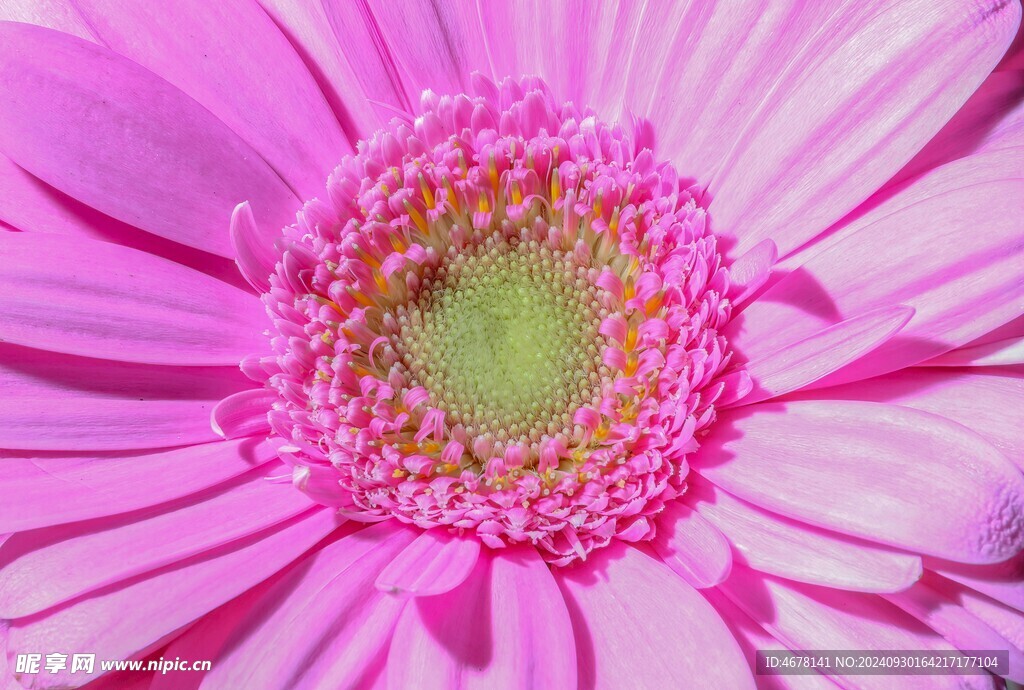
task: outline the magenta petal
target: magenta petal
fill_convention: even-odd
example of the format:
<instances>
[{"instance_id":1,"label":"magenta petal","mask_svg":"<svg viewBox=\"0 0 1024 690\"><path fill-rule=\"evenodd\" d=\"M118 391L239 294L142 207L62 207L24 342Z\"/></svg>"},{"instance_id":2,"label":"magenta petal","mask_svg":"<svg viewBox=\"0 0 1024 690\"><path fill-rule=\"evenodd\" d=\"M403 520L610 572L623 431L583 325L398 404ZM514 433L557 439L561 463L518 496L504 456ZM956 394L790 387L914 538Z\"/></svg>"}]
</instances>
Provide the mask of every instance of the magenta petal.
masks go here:
<instances>
[{"instance_id":1,"label":"magenta petal","mask_svg":"<svg viewBox=\"0 0 1024 690\"><path fill-rule=\"evenodd\" d=\"M89 40L94 40L94 34L69 0L5 0L0 7L0 21L12 21L40 25Z\"/></svg>"},{"instance_id":2,"label":"magenta petal","mask_svg":"<svg viewBox=\"0 0 1024 690\"><path fill-rule=\"evenodd\" d=\"M979 592L994 600L1024 613L1024 551L1010 559L999 563L987 565L973 565L945 562L929 559L926 565L929 569L972 590Z\"/></svg>"},{"instance_id":3,"label":"magenta petal","mask_svg":"<svg viewBox=\"0 0 1024 690\"><path fill-rule=\"evenodd\" d=\"M222 400L214 407L211 417L211 422L214 432L227 439L238 438L265 434L271 430L267 416L273 403L279 401L280 397L276 392L265 389L254 389L236 393Z\"/></svg>"},{"instance_id":4,"label":"magenta petal","mask_svg":"<svg viewBox=\"0 0 1024 690\"><path fill-rule=\"evenodd\" d=\"M774 241L766 239L749 250L730 265L729 270L729 277L731 285L730 298L734 305L741 305L761 287L765 284L771 274L772 269L778 257L778 251Z\"/></svg>"},{"instance_id":5,"label":"magenta petal","mask_svg":"<svg viewBox=\"0 0 1024 690\"><path fill-rule=\"evenodd\" d=\"M658 518L658 524L653 546L663 561L692 586L699 589L714 586L727 578L732 566L732 554L729 542L715 526L680 500L670 503Z\"/></svg>"},{"instance_id":6,"label":"magenta petal","mask_svg":"<svg viewBox=\"0 0 1024 690\"><path fill-rule=\"evenodd\" d=\"M924 363L925 366L999 366L1024 364L1024 338L1019 337L959 348L943 354Z\"/></svg>"},{"instance_id":7,"label":"magenta petal","mask_svg":"<svg viewBox=\"0 0 1024 690\"><path fill-rule=\"evenodd\" d=\"M9 618L28 616L80 595L189 558L283 522L309 510L313 505L307 497L285 485L269 483L268 476L283 471L281 463L271 463L237 480L200 494L146 511L94 521L18 533L8 541L0 552L0 617Z\"/></svg>"},{"instance_id":8,"label":"magenta petal","mask_svg":"<svg viewBox=\"0 0 1024 690\"><path fill-rule=\"evenodd\" d=\"M922 650L953 651L952 647L931 630L876 595L848 592L787 582L737 567L732 577L720 586L721 590L746 613L790 649L867 650ZM990 677L982 676L900 676L898 688L978 688L992 688ZM885 690L893 689L892 676L857 675L855 687Z\"/></svg>"},{"instance_id":9,"label":"magenta petal","mask_svg":"<svg viewBox=\"0 0 1024 690\"><path fill-rule=\"evenodd\" d=\"M30 25L7 23L0 26L0 80L6 87L0 103L0 149L21 166L58 189L115 218L148 231L209 252L230 256L231 247L225 230L233 207L244 199L259 200L254 210L273 232L288 222L298 204L297 199L259 155L205 108L145 68L104 48L68 35Z\"/></svg>"},{"instance_id":10,"label":"magenta petal","mask_svg":"<svg viewBox=\"0 0 1024 690\"><path fill-rule=\"evenodd\" d=\"M374 672L405 602L378 591L372 584L383 567L414 539L416 530L387 521L365 528L328 545L308 558L271 588L239 625L204 683L213 688L306 688L359 687L361 679Z\"/></svg>"},{"instance_id":11,"label":"magenta petal","mask_svg":"<svg viewBox=\"0 0 1024 690\"><path fill-rule=\"evenodd\" d=\"M313 510L305 515L216 551L194 558L121 587L116 587L76 601L47 614L11 621L7 655L54 649L89 650L106 659L128 659L141 652L155 649L174 632L276 573L336 528L340 521L327 510ZM61 672L36 676L35 681L40 688L77 687L102 673L98 662L93 674Z\"/></svg>"},{"instance_id":12,"label":"magenta petal","mask_svg":"<svg viewBox=\"0 0 1024 690\"><path fill-rule=\"evenodd\" d=\"M751 115L746 130L727 140L728 161L711 186L714 197L709 209L718 229L739 236L738 253L770 236L784 256L847 214L892 176L941 128L990 73L1012 39L1020 17L1020 4L989 2L984 21L979 21L978 9L954 0L912 0L893 4L857 3L836 12L797 52ZM750 58L755 70L760 66L760 55ZM692 129L681 124L676 131L687 133ZM896 41L893 27L901 27Z\"/></svg>"},{"instance_id":13,"label":"magenta petal","mask_svg":"<svg viewBox=\"0 0 1024 690\"><path fill-rule=\"evenodd\" d=\"M694 687L735 688L754 688L754 682L738 644L716 611L691 587L664 564L634 548L620 543L592 553L586 563L557 571L556 575L566 599L575 635L581 687L597 690L627 688L677 688L682 678Z\"/></svg>"},{"instance_id":14,"label":"magenta petal","mask_svg":"<svg viewBox=\"0 0 1024 690\"><path fill-rule=\"evenodd\" d=\"M691 488L686 498L693 502L697 512L721 530L746 565L759 571L802 582L855 591L872 592L898 591L911 585L920 577L922 570L921 557L901 553L824 530L759 509L706 482L689 481Z\"/></svg>"},{"instance_id":15,"label":"magenta petal","mask_svg":"<svg viewBox=\"0 0 1024 690\"><path fill-rule=\"evenodd\" d=\"M730 493L769 510L821 527L921 553L961 562L990 563L1008 558L1024 548L1024 476L989 443L964 427L937 416L899 406L865 402L805 401L780 404L764 403L746 408L747 413L723 416L692 462L694 469ZM942 476L942 482L924 481L923 472L929 477Z\"/></svg>"},{"instance_id":16,"label":"magenta petal","mask_svg":"<svg viewBox=\"0 0 1024 690\"><path fill-rule=\"evenodd\" d=\"M244 473L277 457L272 448L255 440L217 442L149 454L113 454L89 456L41 456L0 454L0 492L5 498L0 504L0 531L19 531L123 513L181 498L199 492Z\"/></svg>"},{"instance_id":17,"label":"magenta petal","mask_svg":"<svg viewBox=\"0 0 1024 690\"><path fill-rule=\"evenodd\" d=\"M262 293L268 292L270 288L270 275L274 273L278 257L273 245L260 232L248 202L243 202L236 207L232 213L229 232L238 268L249 283L258 291Z\"/></svg>"},{"instance_id":18,"label":"magenta petal","mask_svg":"<svg viewBox=\"0 0 1024 690\"><path fill-rule=\"evenodd\" d=\"M468 690L552 688L576 688L576 661L570 620L565 603L550 570L531 546L483 552L470 578L456 589L440 596L419 598L408 605L398 623L387 661L387 687L396 690L413 687L419 690Z\"/></svg>"},{"instance_id":19,"label":"magenta petal","mask_svg":"<svg viewBox=\"0 0 1024 690\"><path fill-rule=\"evenodd\" d=\"M317 85L298 55L270 18L253 2L229 4L184 0L168 3L123 3L112 0L75 0L74 4L100 43L159 75L207 108L248 144L304 199L322 193L327 175L352 148ZM167 30L187 16L187 31Z\"/></svg>"},{"instance_id":20,"label":"magenta petal","mask_svg":"<svg viewBox=\"0 0 1024 690\"><path fill-rule=\"evenodd\" d=\"M424 532L385 568L376 581L377 588L385 592L404 597L432 596L447 592L457 587L471 574L480 552L480 541L475 535L470 537L455 536L442 529L432 529Z\"/></svg>"},{"instance_id":21,"label":"magenta petal","mask_svg":"<svg viewBox=\"0 0 1024 690\"><path fill-rule=\"evenodd\" d=\"M3 232L0 236L0 259L5 267L0 277L0 339L20 345L96 358L162 364L203 365L236 365L245 355L267 349L261 332L267 325L267 317L256 297L179 264L117 245L76 238Z\"/></svg>"},{"instance_id":22,"label":"magenta petal","mask_svg":"<svg viewBox=\"0 0 1024 690\"><path fill-rule=\"evenodd\" d=\"M903 306L876 309L826 328L803 339L749 361L744 367L754 382L754 390L739 400L739 404L747 405L798 390L815 382L869 352L896 335L914 315L914 309Z\"/></svg>"}]
</instances>

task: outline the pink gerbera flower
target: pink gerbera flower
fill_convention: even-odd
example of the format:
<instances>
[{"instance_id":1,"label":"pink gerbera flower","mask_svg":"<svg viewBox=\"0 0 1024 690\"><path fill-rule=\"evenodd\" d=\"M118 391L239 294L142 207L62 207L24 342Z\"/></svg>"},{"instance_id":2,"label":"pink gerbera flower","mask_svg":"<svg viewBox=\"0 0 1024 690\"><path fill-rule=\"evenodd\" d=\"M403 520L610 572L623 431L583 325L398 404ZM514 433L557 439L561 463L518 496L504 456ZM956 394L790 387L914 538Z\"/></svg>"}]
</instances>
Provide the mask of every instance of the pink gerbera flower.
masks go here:
<instances>
[{"instance_id":1,"label":"pink gerbera flower","mask_svg":"<svg viewBox=\"0 0 1024 690\"><path fill-rule=\"evenodd\" d=\"M355 688L994 687L995 675L755 675L755 650L1002 650L1009 662L997 675L1024 682L1024 72L1013 42L1022 13L1018 1L588 3L400 2L14 0L1 6L0 64L0 560L0 678L28 688ZM89 653L101 659L211 660L211 670L163 673L28 667L29 656Z\"/></svg>"}]
</instances>

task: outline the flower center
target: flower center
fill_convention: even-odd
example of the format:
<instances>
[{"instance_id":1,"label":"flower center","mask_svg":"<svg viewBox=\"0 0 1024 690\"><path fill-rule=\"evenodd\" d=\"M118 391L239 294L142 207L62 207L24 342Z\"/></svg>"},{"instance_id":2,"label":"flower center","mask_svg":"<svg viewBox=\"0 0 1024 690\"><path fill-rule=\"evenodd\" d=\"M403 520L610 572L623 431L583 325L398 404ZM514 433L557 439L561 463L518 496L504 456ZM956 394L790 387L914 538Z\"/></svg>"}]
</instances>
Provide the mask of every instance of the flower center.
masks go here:
<instances>
[{"instance_id":1,"label":"flower center","mask_svg":"<svg viewBox=\"0 0 1024 690\"><path fill-rule=\"evenodd\" d=\"M654 516L686 489L687 458L715 417L715 402L738 378L724 375L730 356L718 331L729 318L728 279L705 213L669 164L659 163L622 128L554 101L543 82L528 79L486 85L476 97L424 95L423 112L411 125L399 122L360 145L358 155L344 160L328 181L326 201L310 200L281 240L282 255L264 300L275 322L274 357L260 361L267 385L281 396L269 417L280 453L295 469L295 485L352 520L370 521L395 518L421 527L472 530L490 548L530 542L555 565L566 564L615 539L634 541L654 537Z\"/></svg>"},{"instance_id":2,"label":"flower center","mask_svg":"<svg viewBox=\"0 0 1024 690\"><path fill-rule=\"evenodd\" d=\"M599 333L602 312L586 267L573 264L564 252L533 242L509 242L492 239L466 253L450 250L439 269L424 271L421 286L410 305L396 309L393 328L387 333L411 382L428 390L432 404L445 412L449 423L464 426L465 435L492 454L502 455L510 443L528 446L530 458L539 456L541 438L552 436L568 447L573 413L583 405L599 405L601 376L609 373L600 360L606 339Z\"/></svg>"}]
</instances>

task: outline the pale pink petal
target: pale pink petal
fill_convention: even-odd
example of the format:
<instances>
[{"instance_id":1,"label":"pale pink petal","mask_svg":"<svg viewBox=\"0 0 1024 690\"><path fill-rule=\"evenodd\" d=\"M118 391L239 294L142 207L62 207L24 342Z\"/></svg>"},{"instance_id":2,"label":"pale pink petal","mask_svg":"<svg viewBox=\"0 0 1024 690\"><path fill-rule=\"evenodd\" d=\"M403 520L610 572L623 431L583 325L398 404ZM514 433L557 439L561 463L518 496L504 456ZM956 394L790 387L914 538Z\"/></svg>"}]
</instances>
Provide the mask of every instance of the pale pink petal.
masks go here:
<instances>
[{"instance_id":1,"label":"pale pink petal","mask_svg":"<svg viewBox=\"0 0 1024 690\"><path fill-rule=\"evenodd\" d=\"M384 43L387 56L393 61L411 99L415 101L421 90L430 89L438 93L453 95L470 91L470 76L474 71L491 72L481 33L481 28L476 3L440 3L417 0L395 3L384 0L367 0L366 11L371 15ZM341 41L342 49L347 52L347 41Z\"/></svg>"},{"instance_id":2,"label":"pale pink petal","mask_svg":"<svg viewBox=\"0 0 1024 690\"><path fill-rule=\"evenodd\" d=\"M727 326L726 335L749 360L773 352L854 315L903 303L917 311L899 335L821 382L826 385L865 378L911 365L970 341L1018 315L1024 286L1020 278L1024 255L1017 219L1024 213L1024 180L1003 181L960 188L900 208L830 245L763 293Z\"/></svg>"},{"instance_id":3,"label":"pale pink petal","mask_svg":"<svg viewBox=\"0 0 1024 690\"><path fill-rule=\"evenodd\" d=\"M488 690L492 688L528 690L542 687L577 688L573 631L566 605L549 568L531 546L483 552L470 578L459 587L443 595L416 599L407 606L398 623L387 661L387 687L393 690L416 688L420 690Z\"/></svg>"},{"instance_id":4,"label":"pale pink petal","mask_svg":"<svg viewBox=\"0 0 1024 690\"><path fill-rule=\"evenodd\" d=\"M6 87L0 106L0 149L19 165L56 188L117 219L193 247L230 257L231 248L226 229L232 208L241 201L252 200L257 217L264 219L270 237L291 218L299 202L274 171L240 138L205 108L145 68L100 46L64 34L25 24L5 23L0 26L0 79Z\"/></svg>"},{"instance_id":5,"label":"pale pink petal","mask_svg":"<svg viewBox=\"0 0 1024 690\"><path fill-rule=\"evenodd\" d=\"M744 131L725 130L712 118L708 127L724 138L716 153L729 155L711 186L714 197L709 209L719 231L740 239L734 251L741 252L770 237L784 255L814 237L865 199L895 173L946 123L992 70L1015 34L1020 15L1020 4L990 0L985 7L967 6L956 0L913 0L880 7L875 3L856 3L839 11L804 44L788 48L797 52L759 105L753 102ZM666 77L675 93L688 94L687 82ZM691 108L711 118L722 117L723 109ZM684 138L696 128L683 123L675 125ZM755 92L765 92L765 83L760 80ZM685 161L685 151L675 155Z\"/></svg>"},{"instance_id":6,"label":"pale pink petal","mask_svg":"<svg viewBox=\"0 0 1024 690\"><path fill-rule=\"evenodd\" d=\"M70 0L4 0L0 5L0 21L13 21L34 24L51 28L89 40L95 40L93 32L84 21Z\"/></svg>"},{"instance_id":7,"label":"pale pink petal","mask_svg":"<svg viewBox=\"0 0 1024 690\"><path fill-rule=\"evenodd\" d=\"M740 561L754 569L793 580L848 590L868 592L898 591L911 585L921 576L921 559L913 555L900 553L798 522L757 508L704 481L690 481L690 490L687 495L697 512L721 530L739 555Z\"/></svg>"},{"instance_id":8,"label":"pale pink petal","mask_svg":"<svg viewBox=\"0 0 1024 690\"><path fill-rule=\"evenodd\" d=\"M1009 674L1004 677L1020 682L1024 676L1024 653L1005 638L967 610L957 602L957 591L954 586L934 575L926 574L925 579L903 592L888 594L884 598L924 623L940 634L954 646L964 650L1006 650L1009 657Z\"/></svg>"},{"instance_id":9,"label":"pale pink petal","mask_svg":"<svg viewBox=\"0 0 1024 690\"><path fill-rule=\"evenodd\" d=\"M751 377L754 384L752 392L740 399L737 403L745 405L782 395L806 387L869 352L896 335L912 318L914 309L903 306L878 308L828 327L801 340L784 346L775 352L766 353L746 363L744 367Z\"/></svg>"},{"instance_id":10,"label":"pale pink petal","mask_svg":"<svg viewBox=\"0 0 1024 690\"><path fill-rule=\"evenodd\" d=\"M928 559L926 564L928 568L968 588L981 593L1005 605L1024 613L1024 551L1010 559L999 563L988 565L972 565L939 561L935 559Z\"/></svg>"},{"instance_id":11,"label":"pale pink petal","mask_svg":"<svg viewBox=\"0 0 1024 690\"><path fill-rule=\"evenodd\" d=\"M1019 655L1024 649L1024 613L1014 608L1006 606L984 595L952 583L945 583L944 592L989 627L1004 638L1014 647Z\"/></svg>"},{"instance_id":12,"label":"pale pink petal","mask_svg":"<svg viewBox=\"0 0 1024 690\"><path fill-rule=\"evenodd\" d=\"M1024 437L1020 431L1024 421L1020 411L1020 402L1024 397L1024 372L992 367L981 371L945 370L912 368L879 377L819 391L802 392L793 397L826 400L841 399L886 402L919 409L958 422L986 439L1024 472Z\"/></svg>"},{"instance_id":13,"label":"pale pink petal","mask_svg":"<svg viewBox=\"0 0 1024 690\"><path fill-rule=\"evenodd\" d=\"M342 156L353 151L314 79L287 39L255 2L213 3L200 0L179 0L173 3L125 3L114 0L75 0L76 7L101 44L151 70L203 105L248 143L300 197L307 198L323 193L325 181ZM187 16L187 31L167 30Z\"/></svg>"},{"instance_id":14,"label":"pale pink petal","mask_svg":"<svg viewBox=\"0 0 1024 690\"><path fill-rule=\"evenodd\" d=\"M737 567L732 577L720 586L721 590L746 613L791 650L922 650L953 651L952 647L931 630L876 595L848 592L787 582ZM899 688L992 688L990 676L910 676L899 676ZM893 686L891 676L857 675L856 687L890 690Z\"/></svg>"},{"instance_id":15,"label":"pale pink petal","mask_svg":"<svg viewBox=\"0 0 1024 690\"><path fill-rule=\"evenodd\" d=\"M406 597L431 596L445 593L459 586L471 573L480 553L480 540L474 536L465 538L454 535L443 529L426 530L384 569L376 581L377 588L390 594Z\"/></svg>"},{"instance_id":16,"label":"pale pink petal","mask_svg":"<svg viewBox=\"0 0 1024 690\"><path fill-rule=\"evenodd\" d=\"M772 269L778 257L777 247L772 240L766 239L746 252L729 266L729 277L731 285L730 299L734 305L741 305L762 287L770 277Z\"/></svg>"},{"instance_id":17,"label":"pale pink petal","mask_svg":"<svg viewBox=\"0 0 1024 690\"><path fill-rule=\"evenodd\" d=\"M261 5L296 48L316 80L351 142L368 137L391 118L392 113L378 114L375 105L368 100L360 85L358 74L339 49L339 42L332 29L323 3L300 0L259 0Z\"/></svg>"},{"instance_id":18,"label":"pale pink petal","mask_svg":"<svg viewBox=\"0 0 1024 690\"><path fill-rule=\"evenodd\" d=\"M959 348L938 356L924 363L927 366L999 366L1024 364L1024 338L1012 338L974 346Z\"/></svg>"},{"instance_id":19,"label":"pale pink petal","mask_svg":"<svg viewBox=\"0 0 1024 690\"><path fill-rule=\"evenodd\" d=\"M0 448L27 450L103 451L164 448L210 442L218 438L210 427L209 416L214 404L208 401L180 400L145 400L111 399L99 401L88 397L67 395L58 397L0 397L0 416L5 420L0 429Z\"/></svg>"},{"instance_id":20,"label":"pale pink petal","mask_svg":"<svg viewBox=\"0 0 1024 690\"><path fill-rule=\"evenodd\" d=\"M992 446L969 429L940 417L901 406L864 402L800 401L781 404L763 403L719 419L714 433L705 441L691 464L700 474L735 495L774 512L828 529L921 553L962 562L989 563L1006 559L1024 547L1024 476ZM924 481L929 477L941 477L943 481Z\"/></svg>"},{"instance_id":21,"label":"pale pink petal","mask_svg":"<svg viewBox=\"0 0 1024 690\"><path fill-rule=\"evenodd\" d=\"M268 242L266 237L261 234L248 202L243 202L234 209L231 217L229 233L238 268L249 284L262 293L268 292L270 288L270 275L274 273L275 267L279 257L276 252L272 243Z\"/></svg>"},{"instance_id":22,"label":"pale pink petal","mask_svg":"<svg viewBox=\"0 0 1024 690\"><path fill-rule=\"evenodd\" d=\"M717 610L739 644L752 671L756 672L756 651L787 651L786 647L768 633L717 589L707 589L700 592ZM756 677L759 690L835 690L835 683L816 673L806 675L769 675L763 674Z\"/></svg>"},{"instance_id":23,"label":"pale pink petal","mask_svg":"<svg viewBox=\"0 0 1024 690\"><path fill-rule=\"evenodd\" d=\"M240 478L203 493L140 513L19 533L10 539L0 551L0 617L16 618L34 614L85 593L182 561L279 524L309 510L313 505L309 499L287 485L272 483L267 478L284 470L280 463L271 463Z\"/></svg>"},{"instance_id":24,"label":"pale pink petal","mask_svg":"<svg viewBox=\"0 0 1024 690\"><path fill-rule=\"evenodd\" d=\"M693 587L700 588L712 587L727 578L732 566L732 554L729 542L718 529L680 499L669 504L658 518L657 529L653 543L655 550L664 562Z\"/></svg>"},{"instance_id":25,"label":"pale pink petal","mask_svg":"<svg viewBox=\"0 0 1024 690\"><path fill-rule=\"evenodd\" d=\"M212 410L211 423L214 431L219 435L228 439L260 435L265 435L271 430L267 415L273 403L279 401L280 397L276 392L265 389L254 389L237 393L223 399Z\"/></svg>"},{"instance_id":26,"label":"pale pink petal","mask_svg":"<svg viewBox=\"0 0 1024 690\"><path fill-rule=\"evenodd\" d=\"M260 302L252 295L176 263L129 248L78 238L20 233L4 233L0 235L0 260L5 268L0 276L0 338L6 342L69 354L124 361L192 365L235 365L247 354L267 349L261 332L269 323Z\"/></svg>"},{"instance_id":27,"label":"pale pink petal","mask_svg":"<svg viewBox=\"0 0 1024 690\"><path fill-rule=\"evenodd\" d=\"M321 549L280 580L241 622L203 683L203 688L230 689L256 687L297 689L301 688L358 687L361 679L375 670L405 601L379 592L373 584L383 567L414 539L417 531L388 521L362 529Z\"/></svg>"},{"instance_id":28,"label":"pale pink petal","mask_svg":"<svg viewBox=\"0 0 1024 690\"><path fill-rule=\"evenodd\" d=\"M580 686L597 690L629 687L668 688L677 686L681 677L696 687L753 688L754 683L739 646L717 612L693 589L661 562L632 547L620 543L593 552L587 562L555 573L566 599L575 634Z\"/></svg>"},{"instance_id":29,"label":"pale pink petal","mask_svg":"<svg viewBox=\"0 0 1024 690\"><path fill-rule=\"evenodd\" d=\"M239 475L277 457L272 448L255 440L244 439L211 443L149 454L109 454L89 456L29 455L0 452L0 489L6 499L0 503L0 531L19 531L123 513L177 499L201 491Z\"/></svg>"},{"instance_id":30,"label":"pale pink petal","mask_svg":"<svg viewBox=\"0 0 1024 690\"><path fill-rule=\"evenodd\" d=\"M179 629L276 573L337 528L339 521L329 510L315 510L263 533L234 542L230 546L164 569L121 588L113 588L79 600L45 615L11 621L8 645L8 655L46 649L87 650L104 659L126 659L156 649ZM78 687L102 673L98 662L93 674L61 672L36 676L34 680L38 688Z\"/></svg>"},{"instance_id":31,"label":"pale pink petal","mask_svg":"<svg viewBox=\"0 0 1024 690\"><path fill-rule=\"evenodd\" d=\"M8 158L0 153L0 219L15 228L27 232L80 236L124 245L170 259L240 287L245 285L235 265L226 258L198 250L146 232L105 215L53 188L21 168Z\"/></svg>"}]
</instances>

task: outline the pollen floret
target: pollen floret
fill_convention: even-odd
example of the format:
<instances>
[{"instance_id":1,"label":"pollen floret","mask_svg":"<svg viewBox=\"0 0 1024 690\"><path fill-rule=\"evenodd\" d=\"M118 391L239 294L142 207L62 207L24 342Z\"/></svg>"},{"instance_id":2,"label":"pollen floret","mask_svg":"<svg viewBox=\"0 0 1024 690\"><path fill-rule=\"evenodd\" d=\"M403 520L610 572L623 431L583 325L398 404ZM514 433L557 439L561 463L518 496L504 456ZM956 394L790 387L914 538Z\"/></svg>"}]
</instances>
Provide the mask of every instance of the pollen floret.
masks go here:
<instances>
[{"instance_id":1,"label":"pollen floret","mask_svg":"<svg viewBox=\"0 0 1024 690\"><path fill-rule=\"evenodd\" d=\"M686 489L687 457L714 419L716 401L749 384L742 374L722 375L730 357L719 329L729 320L728 279L704 210L668 163L660 163L633 133L568 104L558 107L543 81L507 79L499 86L477 77L474 96L423 94L421 115L412 123L396 121L344 160L329 179L326 199L309 201L280 243L282 254L264 299L279 332L272 339L274 354L248 367L281 395L270 419L298 486L353 520L397 519L421 526L471 531L492 548L525 541L536 545L552 564L564 565L615 538L632 541L652 538L655 514Z\"/></svg>"}]
</instances>

